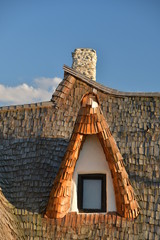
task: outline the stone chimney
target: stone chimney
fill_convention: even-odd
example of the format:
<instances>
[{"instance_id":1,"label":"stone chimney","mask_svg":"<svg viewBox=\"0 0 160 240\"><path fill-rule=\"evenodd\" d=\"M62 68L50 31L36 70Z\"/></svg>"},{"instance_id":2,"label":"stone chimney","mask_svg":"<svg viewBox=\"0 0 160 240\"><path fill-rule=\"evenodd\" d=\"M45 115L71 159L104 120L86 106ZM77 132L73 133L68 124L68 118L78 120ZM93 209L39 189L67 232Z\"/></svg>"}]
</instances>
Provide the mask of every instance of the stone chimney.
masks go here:
<instances>
[{"instance_id":1,"label":"stone chimney","mask_svg":"<svg viewBox=\"0 0 160 240\"><path fill-rule=\"evenodd\" d=\"M72 66L73 70L74 69L78 72L95 81L96 81L96 66L97 58L96 51L94 49L82 48L76 48L72 54L73 61Z\"/></svg>"}]
</instances>

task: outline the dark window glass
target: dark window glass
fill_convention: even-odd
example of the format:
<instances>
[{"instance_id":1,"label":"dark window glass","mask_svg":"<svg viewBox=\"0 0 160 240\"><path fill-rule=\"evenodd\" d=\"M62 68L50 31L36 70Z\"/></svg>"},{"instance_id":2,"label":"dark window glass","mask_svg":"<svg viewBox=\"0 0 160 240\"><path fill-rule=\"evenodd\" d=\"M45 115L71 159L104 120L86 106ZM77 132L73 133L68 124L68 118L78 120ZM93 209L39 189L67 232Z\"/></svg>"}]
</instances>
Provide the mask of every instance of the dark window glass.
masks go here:
<instances>
[{"instance_id":1,"label":"dark window glass","mask_svg":"<svg viewBox=\"0 0 160 240\"><path fill-rule=\"evenodd\" d=\"M104 174L79 174L78 177L78 208L80 212L106 212L106 175Z\"/></svg>"}]
</instances>

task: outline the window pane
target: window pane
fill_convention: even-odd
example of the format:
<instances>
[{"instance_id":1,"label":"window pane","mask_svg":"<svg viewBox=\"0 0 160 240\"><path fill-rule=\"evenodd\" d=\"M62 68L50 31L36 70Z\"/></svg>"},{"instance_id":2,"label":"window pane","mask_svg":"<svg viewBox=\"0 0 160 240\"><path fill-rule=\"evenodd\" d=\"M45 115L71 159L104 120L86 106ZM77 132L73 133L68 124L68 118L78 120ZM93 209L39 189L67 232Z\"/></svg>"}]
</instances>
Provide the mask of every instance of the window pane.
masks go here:
<instances>
[{"instance_id":1,"label":"window pane","mask_svg":"<svg viewBox=\"0 0 160 240\"><path fill-rule=\"evenodd\" d=\"M101 184L102 184L101 180L84 179L83 182L83 209L101 209Z\"/></svg>"}]
</instances>

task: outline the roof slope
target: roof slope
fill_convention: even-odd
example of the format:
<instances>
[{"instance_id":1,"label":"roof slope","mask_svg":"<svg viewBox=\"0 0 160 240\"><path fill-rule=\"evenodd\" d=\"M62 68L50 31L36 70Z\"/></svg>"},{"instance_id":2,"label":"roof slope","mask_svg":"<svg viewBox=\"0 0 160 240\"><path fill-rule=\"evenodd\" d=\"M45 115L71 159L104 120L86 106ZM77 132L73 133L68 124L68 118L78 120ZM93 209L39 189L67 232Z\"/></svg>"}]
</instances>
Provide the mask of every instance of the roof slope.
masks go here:
<instances>
[{"instance_id":1,"label":"roof slope","mask_svg":"<svg viewBox=\"0 0 160 240\"><path fill-rule=\"evenodd\" d=\"M20 222L19 222L17 217L14 215L13 211L13 207L7 200L4 196L1 190L0 191L0 239L7 240L20 239L24 239L23 233L20 226Z\"/></svg>"},{"instance_id":2,"label":"roof slope","mask_svg":"<svg viewBox=\"0 0 160 240\"><path fill-rule=\"evenodd\" d=\"M88 93L83 96L81 103L81 107L79 111L72 135L65 155L62 162L58 173L55 179L47 207L46 212L46 216L50 218L60 218L64 217L70 208L71 194L71 187L72 177L77 160L81 149L85 140L86 135L91 134L97 134L102 146L111 171L114 187L116 199L117 213L126 218L136 218L139 213L139 206L135 198L134 190L131 185L126 171L123 163L123 159L121 155L114 139L110 131L107 123L104 117L101 109L99 105L99 101L97 95L94 93Z\"/></svg>"}]
</instances>

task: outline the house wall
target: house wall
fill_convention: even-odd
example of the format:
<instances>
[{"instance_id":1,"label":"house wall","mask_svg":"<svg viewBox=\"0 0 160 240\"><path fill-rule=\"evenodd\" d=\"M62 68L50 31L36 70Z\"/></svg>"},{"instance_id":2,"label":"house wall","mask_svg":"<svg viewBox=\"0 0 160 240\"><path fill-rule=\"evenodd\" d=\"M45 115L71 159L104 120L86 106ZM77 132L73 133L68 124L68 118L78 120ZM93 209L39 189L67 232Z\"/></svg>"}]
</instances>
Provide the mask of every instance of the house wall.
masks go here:
<instances>
[{"instance_id":1,"label":"house wall","mask_svg":"<svg viewBox=\"0 0 160 240\"><path fill-rule=\"evenodd\" d=\"M73 212L78 212L77 199L78 178L78 174L91 174L95 173L106 174L106 194L107 192L106 201L106 205L107 207L106 212L112 212L116 211L115 195L114 190L113 183L109 167L107 161L100 143L98 138L95 134L91 136L87 136L82 149L78 158L73 176L72 181L72 192L71 207L70 211Z\"/></svg>"},{"instance_id":2,"label":"house wall","mask_svg":"<svg viewBox=\"0 0 160 240\"><path fill-rule=\"evenodd\" d=\"M82 218L69 215L62 221L51 221L44 219L42 214L47 203L52 184L67 147L74 125L82 95L89 91L92 91L92 87L81 81L77 80L69 93L65 98L53 97L54 104L51 102L42 106L32 105L17 107L2 108L0 112L0 185L5 196L15 206L15 214L21 218L21 225L24 230L25 236L30 236L30 239L37 237L44 239L97 239L160 239L160 132L160 97L134 96L130 96L117 97L98 91L102 110L124 159L124 163L141 209L140 214L136 220L132 221L128 221L117 216L107 215L106 221L99 215L94 215L92 219L86 215Z\"/></svg>"}]
</instances>

